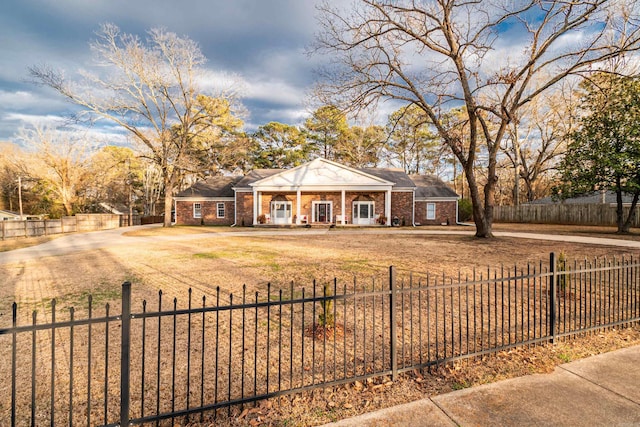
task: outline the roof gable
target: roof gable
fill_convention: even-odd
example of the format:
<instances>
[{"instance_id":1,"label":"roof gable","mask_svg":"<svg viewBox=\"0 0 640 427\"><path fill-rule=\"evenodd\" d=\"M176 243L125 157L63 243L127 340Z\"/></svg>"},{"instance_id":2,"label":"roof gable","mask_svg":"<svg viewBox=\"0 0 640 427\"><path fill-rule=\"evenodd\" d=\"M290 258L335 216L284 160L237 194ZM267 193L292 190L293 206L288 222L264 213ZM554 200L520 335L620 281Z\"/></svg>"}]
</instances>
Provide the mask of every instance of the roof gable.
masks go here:
<instances>
[{"instance_id":1,"label":"roof gable","mask_svg":"<svg viewBox=\"0 0 640 427\"><path fill-rule=\"evenodd\" d=\"M286 188L303 187L357 186L389 186L394 184L394 183L360 170L339 164L322 158L319 158L295 168L283 171L248 184L249 186L268 187L282 187Z\"/></svg>"}]
</instances>

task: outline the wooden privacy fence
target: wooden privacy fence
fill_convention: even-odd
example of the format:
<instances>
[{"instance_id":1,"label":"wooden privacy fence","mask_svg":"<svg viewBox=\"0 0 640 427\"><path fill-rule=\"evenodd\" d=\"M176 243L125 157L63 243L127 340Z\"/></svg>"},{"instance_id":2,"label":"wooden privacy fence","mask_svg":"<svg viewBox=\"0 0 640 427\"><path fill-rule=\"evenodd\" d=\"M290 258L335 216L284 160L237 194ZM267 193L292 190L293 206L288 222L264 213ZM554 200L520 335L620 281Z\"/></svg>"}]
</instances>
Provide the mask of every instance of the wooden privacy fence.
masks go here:
<instances>
[{"instance_id":1,"label":"wooden privacy fence","mask_svg":"<svg viewBox=\"0 0 640 427\"><path fill-rule=\"evenodd\" d=\"M609 204L537 204L513 206L496 206L494 209L494 222L517 223L565 224L570 225L589 225L612 226L616 226L616 206ZM640 219L638 210L640 208L636 208L636 212L632 227L640 227ZM624 209L625 218L629 210L626 206Z\"/></svg>"},{"instance_id":2,"label":"wooden privacy fence","mask_svg":"<svg viewBox=\"0 0 640 427\"><path fill-rule=\"evenodd\" d=\"M85 232L112 229L129 225L129 220L128 215L110 214L75 214L77 215L64 217L60 219L32 220L16 220L0 221L0 237L2 240L14 238L27 237L33 237L76 232ZM151 219L145 220L146 224L162 222L162 217L148 217ZM140 225L142 221L140 216L134 214L131 225Z\"/></svg>"},{"instance_id":3,"label":"wooden privacy fence","mask_svg":"<svg viewBox=\"0 0 640 427\"><path fill-rule=\"evenodd\" d=\"M269 285L263 294L222 295L218 287L213 298L194 298L191 291L181 307L176 300L165 302L161 291L152 310L145 300L132 306L131 283L123 283L119 314L112 314L107 303L103 315L95 317L91 299L81 318L73 307L58 313L55 300L51 302L48 323L39 323L36 311L21 322L16 303L12 305L11 326L0 330L0 373L8 385L0 389L0 425L131 425L153 423L225 422L226 417L259 400L381 376L395 378L402 373L524 345L530 345L640 321L640 262L634 259L597 260L559 264L552 253L549 262L520 268L478 271L467 277L454 279L396 271L391 267L386 277L364 283L332 283L274 291ZM335 322L333 327L321 327L319 320Z\"/></svg>"}]
</instances>

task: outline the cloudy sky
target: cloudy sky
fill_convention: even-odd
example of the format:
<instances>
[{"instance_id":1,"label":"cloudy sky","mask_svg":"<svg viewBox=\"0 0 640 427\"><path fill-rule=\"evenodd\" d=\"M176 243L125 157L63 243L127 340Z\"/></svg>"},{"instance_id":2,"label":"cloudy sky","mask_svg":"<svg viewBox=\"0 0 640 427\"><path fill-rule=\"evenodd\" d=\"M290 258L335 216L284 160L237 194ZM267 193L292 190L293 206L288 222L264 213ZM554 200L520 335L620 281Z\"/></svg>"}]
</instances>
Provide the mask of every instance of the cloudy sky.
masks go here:
<instances>
[{"instance_id":1,"label":"cloudy sky","mask_svg":"<svg viewBox=\"0 0 640 427\"><path fill-rule=\"evenodd\" d=\"M9 0L0 14L0 141L12 141L20 128L35 122L50 121L68 112L73 107L50 89L37 86L29 82L28 67L46 64L67 71L67 75L91 65L92 56L89 44L102 23L114 23L124 32L136 34L143 38L148 29L158 27L186 36L197 42L208 61L205 67L214 72L237 74L242 81L244 96L243 102L249 111L245 126L249 130L273 120L296 125L303 121L308 111L305 100L314 78L314 70L322 59L318 57L309 58L304 52L313 39L316 27L315 12L316 0L192 0L188 2L159 0Z\"/></svg>"}]
</instances>

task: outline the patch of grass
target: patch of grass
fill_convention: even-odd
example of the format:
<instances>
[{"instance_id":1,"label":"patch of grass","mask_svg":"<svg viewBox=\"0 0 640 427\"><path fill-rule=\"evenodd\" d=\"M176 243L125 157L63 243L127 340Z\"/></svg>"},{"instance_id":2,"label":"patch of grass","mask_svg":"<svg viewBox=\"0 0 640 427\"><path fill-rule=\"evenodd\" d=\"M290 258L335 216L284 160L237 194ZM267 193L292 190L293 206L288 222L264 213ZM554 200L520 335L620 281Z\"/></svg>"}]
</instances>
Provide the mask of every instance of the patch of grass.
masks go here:
<instances>
[{"instance_id":1,"label":"patch of grass","mask_svg":"<svg viewBox=\"0 0 640 427\"><path fill-rule=\"evenodd\" d=\"M232 232L243 232L254 231L257 230L249 227L234 227L214 225L198 225L194 226L180 225L175 225L170 227L165 227L159 226L143 228L135 230L127 231L122 234L132 237L159 236L170 236L194 234Z\"/></svg>"},{"instance_id":2,"label":"patch of grass","mask_svg":"<svg viewBox=\"0 0 640 427\"><path fill-rule=\"evenodd\" d=\"M564 363L567 363L571 361L572 359L572 357L568 354L564 353L560 353L556 356Z\"/></svg>"},{"instance_id":3,"label":"patch of grass","mask_svg":"<svg viewBox=\"0 0 640 427\"><path fill-rule=\"evenodd\" d=\"M277 261L278 255L267 251L256 251L252 250L250 253L244 252L240 249L236 250L225 250L206 252L202 252L194 254L193 257L197 259L208 260L223 260L240 262L240 266L248 266L268 269L270 273L275 273L280 271L283 269L283 265Z\"/></svg>"},{"instance_id":4,"label":"patch of grass","mask_svg":"<svg viewBox=\"0 0 640 427\"><path fill-rule=\"evenodd\" d=\"M167 227L157 226L155 227L151 227L138 229L124 232L123 235L131 237L161 236L171 236L193 234L198 234L212 232L211 227L197 226L177 226Z\"/></svg>"},{"instance_id":5,"label":"patch of grass","mask_svg":"<svg viewBox=\"0 0 640 427\"><path fill-rule=\"evenodd\" d=\"M278 263L276 261L272 261L266 264L265 263L265 267L270 269L274 272L277 272L281 270L282 268L282 266Z\"/></svg>"},{"instance_id":6,"label":"patch of grass","mask_svg":"<svg viewBox=\"0 0 640 427\"><path fill-rule=\"evenodd\" d=\"M371 266L368 259L358 259L354 258L352 259L344 259L341 267L343 271L353 273L358 273L371 271Z\"/></svg>"},{"instance_id":7,"label":"patch of grass","mask_svg":"<svg viewBox=\"0 0 640 427\"><path fill-rule=\"evenodd\" d=\"M327 410L325 410L321 408L315 408L312 412L312 416L315 418L321 419L325 417L326 417L332 422L338 421L337 420L337 416L335 413L334 407Z\"/></svg>"},{"instance_id":8,"label":"patch of grass","mask_svg":"<svg viewBox=\"0 0 640 427\"><path fill-rule=\"evenodd\" d=\"M122 298L121 288L100 288L89 291L88 289L77 293L63 295L56 298L56 307L59 309L68 309L72 307L75 309L88 307L89 296L92 296L92 303L94 307L98 307ZM51 308L52 303L51 299L44 304L47 309Z\"/></svg>"},{"instance_id":9,"label":"patch of grass","mask_svg":"<svg viewBox=\"0 0 640 427\"><path fill-rule=\"evenodd\" d=\"M288 301L300 299L302 298L302 291L298 289L294 290L293 295L287 287L283 287L282 297L282 301ZM269 296L269 301L276 302L280 301L279 289L275 289L275 292L272 292ZM267 300L265 292L264 298L259 298L259 301L265 301ZM312 295L305 292L305 297L309 297Z\"/></svg>"},{"instance_id":10,"label":"patch of grass","mask_svg":"<svg viewBox=\"0 0 640 427\"><path fill-rule=\"evenodd\" d=\"M452 387L453 390L460 390L465 389L471 387L471 385L467 380L459 382L454 382L451 387Z\"/></svg>"},{"instance_id":11,"label":"patch of grass","mask_svg":"<svg viewBox=\"0 0 640 427\"><path fill-rule=\"evenodd\" d=\"M193 255L195 258L202 259L219 259L223 257L220 253L212 252L208 252L206 253L197 253Z\"/></svg>"},{"instance_id":12,"label":"patch of grass","mask_svg":"<svg viewBox=\"0 0 640 427\"><path fill-rule=\"evenodd\" d=\"M48 242L57 238L63 236L63 234L57 234L59 235L45 236L35 237L21 238L17 238L0 241L0 252L4 252L34 246Z\"/></svg>"}]
</instances>

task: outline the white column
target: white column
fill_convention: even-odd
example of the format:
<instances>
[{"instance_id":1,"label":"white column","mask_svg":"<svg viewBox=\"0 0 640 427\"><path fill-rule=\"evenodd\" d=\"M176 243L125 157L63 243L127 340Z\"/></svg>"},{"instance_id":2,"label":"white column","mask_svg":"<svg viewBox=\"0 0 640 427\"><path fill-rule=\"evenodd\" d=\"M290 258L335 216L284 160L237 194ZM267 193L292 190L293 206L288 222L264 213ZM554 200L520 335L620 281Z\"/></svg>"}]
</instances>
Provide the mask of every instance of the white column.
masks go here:
<instances>
[{"instance_id":1,"label":"white column","mask_svg":"<svg viewBox=\"0 0 640 427\"><path fill-rule=\"evenodd\" d=\"M342 225L345 225L346 223L346 214L347 216L345 209L345 197L346 193L344 189L341 192L341 203L342 221Z\"/></svg>"},{"instance_id":2,"label":"white column","mask_svg":"<svg viewBox=\"0 0 640 427\"><path fill-rule=\"evenodd\" d=\"M259 195L256 188L253 188L253 225L257 225L257 218L259 214L259 206L258 208L259 200Z\"/></svg>"},{"instance_id":3,"label":"white column","mask_svg":"<svg viewBox=\"0 0 640 427\"><path fill-rule=\"evenodd\" d=\"M392 225L391 206L391 189L388 189L385 195L385 216L387 216L387 226L391 226Z\"/></svg>"},{"instance_id":4,"label":"white column","mask_svg":"<svg viewBox=\"0 0 640 427\"><path fill-rule=\"evenodd\" d=\"M301 222L301 190L299 189L298 188L296 198L297 196L296 203L297 208L296 219L296 224L298 224L298 226Z\"/></svg>"}]
</instances>

